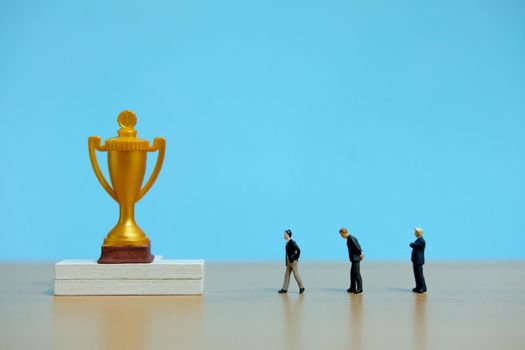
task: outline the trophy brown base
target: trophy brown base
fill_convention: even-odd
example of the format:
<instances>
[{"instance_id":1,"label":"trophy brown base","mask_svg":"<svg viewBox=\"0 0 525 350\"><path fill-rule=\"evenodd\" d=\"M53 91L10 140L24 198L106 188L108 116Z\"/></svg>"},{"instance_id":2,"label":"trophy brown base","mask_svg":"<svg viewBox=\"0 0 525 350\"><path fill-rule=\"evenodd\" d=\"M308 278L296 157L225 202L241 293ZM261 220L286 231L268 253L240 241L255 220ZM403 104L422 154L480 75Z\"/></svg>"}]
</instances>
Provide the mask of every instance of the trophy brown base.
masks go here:
<instances>
[{"instance_id":1,"label":"trophy brown base","mask_svg":"<svg viewBox=\"0 0 525 350\"><path fill-rule=\"evenodd\" d=\"M150 251L150 244L142 246L102 246L101 251L101 255L97 262L100 264L112 264L135 263L151 263L154 258Z\"/></svg>"}]
</instances>

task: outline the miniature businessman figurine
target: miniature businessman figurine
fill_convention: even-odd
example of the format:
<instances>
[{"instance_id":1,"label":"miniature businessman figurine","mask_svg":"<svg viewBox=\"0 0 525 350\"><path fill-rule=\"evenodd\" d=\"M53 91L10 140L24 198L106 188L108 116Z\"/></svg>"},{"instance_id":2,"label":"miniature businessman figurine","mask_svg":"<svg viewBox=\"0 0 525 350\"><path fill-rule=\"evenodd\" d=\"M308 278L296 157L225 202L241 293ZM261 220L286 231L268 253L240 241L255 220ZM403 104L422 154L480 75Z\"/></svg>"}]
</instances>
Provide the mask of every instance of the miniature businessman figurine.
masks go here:
<instances>
[{"instance_id":1,"label":"miniature businessman figurine","mask_svg":"<svg viewBox=\"0 0 525 350\"><path fill-rule=\"evenodd\" d=\"M358 294L363 292L362 287L362 280L360 272L360 262L364 257L361 247L356 237L349 234L347 228L341 228L339 231L341 237L347 240L347 246L348 250L349 258L351 262L350 279L350 287L346 292Z\"/></svg>"},{"instance_id":2,"label":"miniature businessman figurine","mask_svg":"<svg viewBox=\"0 0 525 350\"><path fill-rule=\"evenodd\" d=\"M416 287L412 289L413 292L418 293L426 293L427 289L423 273L423 265L425 261L424 256L424 252L426 243L422 236L424 231L420 228L415 228L415 236L418 238L409 246L412 248L411 259L413 266L414 275L415 277Z\"/></svg>"},{"instance_id":3,"label":"miniature businessman figurine","mask_svg":"<svg viewBox=\"0 0 525 350\"><path fill-rule=\"evenodd\" d=\"M291 239L292 234L291 230L286 230L284 233L284 238L286 241L286 270L282 289L277 292L280 293L287 293L290 281L290 275L293 271L294 276L299 287L299 293L302 294L305 290L300 276L298 270L298 260L300 256L300 250L296 242Z\"/></svg>"}]
</instances>

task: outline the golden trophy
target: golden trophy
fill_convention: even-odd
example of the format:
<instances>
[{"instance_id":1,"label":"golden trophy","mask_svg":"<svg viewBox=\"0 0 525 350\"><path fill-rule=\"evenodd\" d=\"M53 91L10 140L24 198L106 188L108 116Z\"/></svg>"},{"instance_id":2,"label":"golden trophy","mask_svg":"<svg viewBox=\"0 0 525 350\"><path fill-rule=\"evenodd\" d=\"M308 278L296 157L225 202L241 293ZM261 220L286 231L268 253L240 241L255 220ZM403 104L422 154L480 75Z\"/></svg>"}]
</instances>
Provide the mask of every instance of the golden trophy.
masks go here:
<instances>
[{"instance_id":1,"label":"golden trophy","mask_svg":"<svg viewBox=\"0 0 525 350\"><path fill-rule=\"evenodd\" d=\"M161 169L165 154L165 146L166 142L164 138L155 138L151 147L149 141L138 138L134 127L137 121L136 115L132 112L127 110L120 113L118 117L118 123L121 127L118 131L118 137L107 139L104 145L101 145L101 138L97 136L89 136L88 143L90 161L96 176L102 186L106 191L120 206L120 215L119 220L115 227L109 232L104 241L98 263L104 264L119 263L149 263L154 259L151 254L150 241L146 235L136 223L134 216L134 206L148 191L156 180ZM106 181L97 162L96 151L108 152L107 156L109 173L112 186ZM147 153L158 151L157 161L150 178L142 188L142 186L146 170Z\"/></svg>"}]
</instances>

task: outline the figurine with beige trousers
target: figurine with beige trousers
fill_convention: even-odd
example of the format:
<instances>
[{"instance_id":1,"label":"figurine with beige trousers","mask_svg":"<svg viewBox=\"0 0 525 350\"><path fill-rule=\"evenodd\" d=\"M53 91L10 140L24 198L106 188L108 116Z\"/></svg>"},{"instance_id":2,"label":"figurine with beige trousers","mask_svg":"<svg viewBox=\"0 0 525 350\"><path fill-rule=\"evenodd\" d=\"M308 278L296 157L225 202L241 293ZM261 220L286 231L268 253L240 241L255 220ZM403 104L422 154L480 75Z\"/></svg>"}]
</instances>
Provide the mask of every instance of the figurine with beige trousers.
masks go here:
<instances>
[{"instance_id":1,"label":"figurine with beige trousers","mask_svg":"<svg viewBox=\"0 0 525 350\"><path fill-rule=\"evenodd\" d=\"M291 230L286 230L284 233L284 238L287 242L285 247L286 253L286 269L282 288L277 292L281 294L287 293L289 286L290 280L290 276L293 272L294 277L298 285L299 289L299 293L302 294L305 290L302 280L299 274L298 267L298 262L300 255L300 249L296 242L290 238L293 236Z\"/></svg>"}]
</instances>

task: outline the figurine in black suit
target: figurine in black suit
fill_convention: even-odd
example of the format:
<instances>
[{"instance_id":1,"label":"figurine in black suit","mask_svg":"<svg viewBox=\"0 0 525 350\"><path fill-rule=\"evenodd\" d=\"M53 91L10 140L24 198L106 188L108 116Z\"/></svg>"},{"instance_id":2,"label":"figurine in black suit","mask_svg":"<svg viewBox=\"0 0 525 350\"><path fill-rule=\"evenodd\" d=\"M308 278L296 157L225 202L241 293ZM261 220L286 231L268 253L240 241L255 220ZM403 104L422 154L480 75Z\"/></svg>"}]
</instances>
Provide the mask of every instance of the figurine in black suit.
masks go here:
<instances>
[{"instance_id":1,"label":"figurine in black suit","mask_svg":"<svg viewBox=\"0 0 525 350\"><path fill-rule=\"evenodd\" d=\"M358 242L357 238L349 234L347 228L341 228L339 231L341 237L347 240L347 245L350 262L351 260L350 281L350 287L346 292L358 294L362 292L362 280L360 272L360 263L364 256L361 247Z\"/></svg>"},{"instance_id":2,"label":"figurine in black suit","mask_svg":"<svg viewBox=\"0 0 525 350\"><path fill-rule=\"evenodd\" d=\"M411 249L412 247L411 260L413 264L413 269L415 278L416 286L412 291L418 293L426 293L427 289L423 273L423 266L425 262L424 253L426 243L422 236L424 231L420 228L415 228L415 236L418 238L410 245Z\"/></svg>"},{"instance_id":3,"label":"figurine in black suit","mask_svg":"<svg viewBox=\"0 0 525 350\"><path fill-rule=\"evenodd\" d=\"M284 233L284 238L287 242L285 247L286 253L285 260L286 264L286 268L283 286L277 293L287 293L289 285L291 272L293 272L294 276L299 287L299 292L300 294L304 293L305 289L301 278L299 274L298 267L298 262L300 255L300 249L296 242L291 239L292 234L291 230L286 230Z\"/></svg>"}]
</instances>

